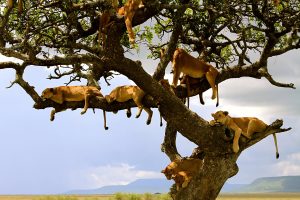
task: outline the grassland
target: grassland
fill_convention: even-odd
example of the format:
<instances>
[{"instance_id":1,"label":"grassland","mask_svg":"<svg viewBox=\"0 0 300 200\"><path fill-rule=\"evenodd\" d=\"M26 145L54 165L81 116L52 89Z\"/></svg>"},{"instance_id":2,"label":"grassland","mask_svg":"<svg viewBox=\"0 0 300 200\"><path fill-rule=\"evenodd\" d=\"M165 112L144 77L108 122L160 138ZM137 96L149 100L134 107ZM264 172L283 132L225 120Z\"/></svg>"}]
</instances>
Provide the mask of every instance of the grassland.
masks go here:
<instances>
[{"instance_id":1,"label":"grassland","mask_svg":"<svg viewBox=\"0 0 300 200\"><path fill-rule=\"evenodd\" d=\"M219 200L300 200L300 193L271 193L267 194L222 194L216 199Z\"/></svg>"},{"instance_id":2,"label":"grassland","mask_svg":"<svg viewBox=\"0 0 300 200\"><path fill-rule=\"evenodd\" d=\"M172 200L165 194L159 195L145 194L141 195L133 194L123 194L119 193L114 195L76 195L60 196L48 195L50 196L26 195L0 195L0 200ZM218 197L217 200L300 200L300 193L272 193L270 194L223 194Z\"/></svg>"}]
</instances>

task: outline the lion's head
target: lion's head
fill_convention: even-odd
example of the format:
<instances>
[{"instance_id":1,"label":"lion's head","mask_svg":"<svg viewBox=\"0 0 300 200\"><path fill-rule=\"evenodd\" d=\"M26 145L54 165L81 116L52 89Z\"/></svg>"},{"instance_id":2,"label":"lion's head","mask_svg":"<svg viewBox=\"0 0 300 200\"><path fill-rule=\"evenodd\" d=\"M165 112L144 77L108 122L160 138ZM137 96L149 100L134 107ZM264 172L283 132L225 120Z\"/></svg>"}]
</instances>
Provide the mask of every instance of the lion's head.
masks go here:
<instances>
[{"instance_id":1,"label":"lion's head","mask_svg":"<svg viewBox=\"0 0 300 200\"><path fill-rule=\"evenodd\" d=\"M51 98L54 94L55 93L53 88L46 88L42 93L41 98L44 100Z\"/></svg>"},{"instance_id":2,"label":"lion's head","mask_svg":"<svg viewBox=\"0 0 300 200\"><path fill-rule=\"evenodd\" d=\"M225 124L227 118L229 113L226 111L216 111L218 112L214 113L211 114L215 121L215 122L223 124Z\"/></svg>"},{"instance_id":3,"label":"lion's head","mask_svg":"<svg viewBox=\"0 0 300 200\"><path fill-rule=\"evenodd\" d=\"M160 172L164 173L167 179L170 180L175 172L176 172L176 167L177 169L178 165L176 162L171 162L165 169Z\"/></svg>"}]
</instances>

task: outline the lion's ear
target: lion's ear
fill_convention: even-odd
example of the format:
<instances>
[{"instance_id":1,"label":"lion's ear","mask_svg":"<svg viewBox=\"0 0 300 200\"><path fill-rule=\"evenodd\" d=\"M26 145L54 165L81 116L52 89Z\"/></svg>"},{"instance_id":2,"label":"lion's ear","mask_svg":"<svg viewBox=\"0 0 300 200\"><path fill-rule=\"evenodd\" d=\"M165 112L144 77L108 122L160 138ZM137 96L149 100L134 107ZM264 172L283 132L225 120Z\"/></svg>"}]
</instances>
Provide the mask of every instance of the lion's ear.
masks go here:
<instances>
[{"instance_id":1,"label":"lion's ear","mask_svg":"<svg viewBox=\"0 0 300 200\"><path fill-rule=\"evenodd\" d=\"M227 111L225 111L223 112L226 117L229 113L228 111Z\"/></svg>"}]
</instances>

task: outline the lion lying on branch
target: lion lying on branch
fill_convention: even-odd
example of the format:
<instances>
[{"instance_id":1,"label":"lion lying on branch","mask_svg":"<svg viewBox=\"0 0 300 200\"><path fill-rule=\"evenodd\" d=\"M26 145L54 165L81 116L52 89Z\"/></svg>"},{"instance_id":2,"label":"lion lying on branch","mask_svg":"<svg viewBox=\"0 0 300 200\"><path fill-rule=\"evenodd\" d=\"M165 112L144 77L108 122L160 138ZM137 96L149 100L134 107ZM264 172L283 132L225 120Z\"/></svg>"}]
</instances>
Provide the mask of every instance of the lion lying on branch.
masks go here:
<instances>
[{"instance_id":1,"label":"lion lying on branch","mask_svg":"<svg viewBox=\"0 0 300 200\"><path fill-rule=\"evenodd\" d=\"M119 86L112 90L110 94L105 96L106 101L109 103L113 102L114 101L121 102L125 102L132 99L138 107L138 112L136 116L136 118L140 117L141 113L143 109L148 113L148 118L146 122L146 123L148 126L151 122L153 111L149 108L145 107L142 102L143 99L146 93L137 86L129 85L127 86ZM130 117L131 115L131 111L129 107L127 110L127 117Z\"/></svg>"},{"instance_id":2,"label":"lion lying on branch","mask_svg":"<svg viewBox=\"0 0 300 200\"><path fill-rule=\"evenodd\" d=\"M213 126L219 123L234 131L233 147L232 147L234 152L237 153L239 150L239 139L242 133L246 138L251 139L252 135L256 133L264 132L268 126L268 125L259 119L254 117L246 117L234 118L229 116L227 111L217 111L216 113L212 113L212 117L215 119L210 121L210 125ZM278 160L279 156L277 141L276 134L274 133L273 132L273 136L276 149L276 157Z\"/></svg>"},{"instance_id":3,"label":"lion lying on branch","mask_svg":"<svg viewBox=\"0 0 300 200\"><path fill-rule=\"evenodd\" d=\"M83 101L85 102L84 107L81 113L82 114L86 113L86 112L89 107L89 99L92 97L103 97L102 93L96 87L92 86L61 86L57 87L51 88L46 88L42 93L41 98L44 100L49 99L59 104L61 104L64 102ZM50 120L53 121L55 117L55 113L57 112L64 111L62 110L53 109L51 112L50 116ZM103 111L104 119L104 126L105 130L108 130L108 127L106 125L106 116L105 111Z\"/></svg>"},{"instance_id":4,"label":"lion lying on branch","mask_svg":"<svg viewBox=\"0 0 300 200\"><path fill-rule=\"evenodd\" d=\"M211 98L213 99L217 98L217 102L216 106L219 106L218 84L216 84L216 77L217 77L219 73L217 69L216 69L211 65L199 59L195 58L187 53L185 50L178 48L174 52L172 61L173 75L173 79L172 86L176 87L181 73L182 73L189 76L193 78L200 78L205 77L207 80L212 89L213 93Z\"/></svg>"}]
</instances>

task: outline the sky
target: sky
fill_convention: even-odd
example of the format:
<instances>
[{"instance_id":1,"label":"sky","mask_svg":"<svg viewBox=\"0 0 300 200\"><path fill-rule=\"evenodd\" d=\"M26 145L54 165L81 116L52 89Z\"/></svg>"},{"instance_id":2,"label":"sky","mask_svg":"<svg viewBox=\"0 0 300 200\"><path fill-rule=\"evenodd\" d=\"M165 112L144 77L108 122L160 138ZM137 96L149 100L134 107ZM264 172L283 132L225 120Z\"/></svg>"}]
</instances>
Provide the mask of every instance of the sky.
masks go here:
<instances>
[{"instance_id":1,"label":"sky","mask_svg":"<svg viewBox=\"0 0 300 200\"><path fill-rule=\"evenodd\" d=\"M144 110L139 120L132 117L128 119L125 111L119 111L118 114L107 113L107 123L110 128L106 132L103 128L103 118L101 110L96 110L95 115L90 108L85 115L80 115L80 108L74 111L68 110L57 114L53 122L49 121L51 108L40 110L33 109L33 101L20 86L16 85L9 89L6 88L14 78L14 70L0 70L0 107L1 111L0 124L0 194L54 194L61 193L76 189L93 189L108 185L128 184L138 179L157 178L165 178L160 172L169 162L167 156L160 151L160 146L163 141L165 126L159 127L159 114L155 108L151 124L147 127L146 122L147 115ZM290 52L269 60L269 70L275 80L287 83L293 82L297 89L279 88L272 85L264 79L241 78L228 80L219 84L220 107L216 108L215 101L210 99L211 89L204 93L205 106L201 105L197 97L191 98L191 109L209 122L212 118L210 114L218 110L227 110L233 117L254 116L259 118L269 124L277 119L283 119L285 128L292 127L291 131L277 134L280 158L276 160L273 138L270 136L243 152L238 160L239 172L236 176L228 180L229 183L249 183L255 179L260 177L294 175L300 175L300 105L299 101L300 97L299 89L300 83L300 54L299 50ZM40 94L44 88L61 85L68 80L52 81L46 79L50 73L48 69L33 67L25 70L25 80L35 87L36 91ZM190 155L195 145L178 134L177 145L180 154L184 156ZM111 81L112 86L107 86L104 82L100 82L104 96L108 94L114 87L133 83L125 77L118 77ZM141 60L145 69L151 73L159 61L146 59L143 52L135 55L134 59ZM0 55L0 61L10 60ZM171 79L172 75L167 73L166 78ZM137 111L136 107L133 112Z\"/></svg>"}]
</instances>

